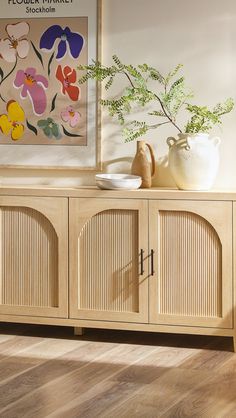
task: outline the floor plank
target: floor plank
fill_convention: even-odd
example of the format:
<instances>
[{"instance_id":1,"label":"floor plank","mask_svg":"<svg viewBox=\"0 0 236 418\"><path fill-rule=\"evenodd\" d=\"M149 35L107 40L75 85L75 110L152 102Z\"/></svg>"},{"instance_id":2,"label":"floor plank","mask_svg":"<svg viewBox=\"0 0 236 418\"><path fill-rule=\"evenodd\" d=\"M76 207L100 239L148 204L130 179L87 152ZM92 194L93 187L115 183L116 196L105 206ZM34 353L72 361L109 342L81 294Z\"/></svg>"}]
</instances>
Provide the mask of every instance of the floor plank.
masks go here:
<instances>
[{"instance_id":1,"label":"floor plank","mask_svg":"<svg viewBox=\"0 0 236 418\"><path fill-rule=\"evenodd\" d=\"M13 411L17 417L24 413L24 418L31 418L33 414L35 418L43 417L52 412L59 407L79 396L96 384L100 384L104 380L121 370L127 362L131 362L136 358L142 356L154 348L135 345L120 345L109 350L106 343L98 343L92 342L88 344L93 352L93 360L86 357L86 351L83 353L76 353L77 358L81 358L81 361L73 362L69 365L69 361L65 362L65 372L62 364L58 365L58 359L47 364L47 369L48 383L42 379L38 382L33 372L34 382L37 381L37 386L31 386L31 392L17 403L8 408L4 409L4 418L12 417ZM49 376L51 368L54 374ZM58 370L60 370L60 375L57 375ZM100 345L100 353L97 345ZM36 391L40 384L41 388Z\"/></svg>"},{"instance_id":2,"label":"floor plank","mask_svg":"<svg viewBox=\"0 0 236 418\"><path fill-rule=\"evenodd\" d=\"M73 335L73 328L11 325L9 330L5 324L0 324L0 418L11 418L127 418L140 417L147 418L166 417L177 418L191 417L200 418L236 418L236 356L232 351L232 343L230 339L221 337L186 336L101 330L87 330L84 336L78 337Z\"/></svg>"},{"instance_id":3,"label":"floor plank","mask_svg":"<svg viewBox=\"0 0 236 418\"><path fill-rule=\"evenodd\" d=\"M73 401L56 414L51 417L68 417L72 418L83 417L94 417L94 411L96 408L96 417L108 415L113 417L113 411L109 410L121 401L123 403L126 398L131 399L132 396L144 386L146 386L165 373L170 369L165 365L168 363L173 367L178 365L193 353L192 349L179 350L178 348L158 347L148 356L137 360L133 364L127 363L122 371L117 372L109 378L109 382L105 382L103 391L101 388L101 384L96 386L86 394L87 399L80 398Z\"/></svg>"},{"instance_id":4,"label":"floor plank","mask_svg":"<svg viewBox=\"0 0 236 418\"><path fill-rule=\"evenodd\" d=\"M163 417L168 418L175 416L178 417L215 417L220 418L226 414L227 418L233 418L233 411L235 411L236 405L236 358L235 354L228 360L220 362L216 373L214 373L206 379L194 390L193 390L179 402L175 405L167 410Z\"/></svg>"}]
</instances>

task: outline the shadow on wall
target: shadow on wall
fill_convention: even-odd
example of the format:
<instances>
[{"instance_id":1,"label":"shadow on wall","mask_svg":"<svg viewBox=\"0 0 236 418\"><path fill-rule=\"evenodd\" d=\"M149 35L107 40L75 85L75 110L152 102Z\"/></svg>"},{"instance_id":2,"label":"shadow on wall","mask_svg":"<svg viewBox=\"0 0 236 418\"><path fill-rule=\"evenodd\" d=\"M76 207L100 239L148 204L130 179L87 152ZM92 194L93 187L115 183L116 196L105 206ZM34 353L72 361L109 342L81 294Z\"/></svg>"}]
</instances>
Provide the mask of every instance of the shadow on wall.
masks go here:
<instances>
[{"instance_id":1,"label":"shadow on wall","mask_svg":"<svg viewBox=\"0 0 236 418\"><path fill-rule=\"evenodd\" d=\"M121 157L117 158L105 161L102 162L102 170L103 172L112 173L130 173L131 171L131 166L133 158L131 157ZM120 164L117 166L115 165Z\"/></svg>"},{"instance_id":2,"label":"shadow on wall","mask_svg":"<svg viewBox=\"0 0 236 418\"><path fill-rule=\"evenodd\" d=\"M24 184L33 185L36 183L37 185L67 187L84 185L83 186L95 184L94 176L94 172L72 171L60 170L59 174L56 170L43 170L37 169L33 170L21 169L10 169L12 170L0 169L0 184L8 185L11 184ZM102 162L102 172L109 173L130 173L133 157L126 156L128 157L121 157L108 160ZM168 169L167 162L167 157L157 160L156 174L153 180L153 187L174 187L174 184Z\"/></svg>"},{"instance_id":3,"label":"shadow on wall","mask_svg":"<svg viewBox=\"0 0 236 418\"><path fill-rule=\"evenodd\" d=\"M175 183L171 175L168 165L168 155L165 155L157 160L156 165L156 173L153 179L152 184L153 187L176 187Z\"/></svg>"},{"instance_id":4,"label":"shadow on wall","mask_svg":"<svg viewBox=\"0 0 236 418\"><path fill-rule=\"evenodd\" d=\"M152 184L153 187L172 187L170 188L176 187L175 183L173 179L169 170L168 163L168 154L156 160L156 173L153 179ZM103 162L103 172L114 173L131 173L131 165L134 157L121 157ZM120 164L117 167L116 164Z\"/></svg>"}]
</instances>

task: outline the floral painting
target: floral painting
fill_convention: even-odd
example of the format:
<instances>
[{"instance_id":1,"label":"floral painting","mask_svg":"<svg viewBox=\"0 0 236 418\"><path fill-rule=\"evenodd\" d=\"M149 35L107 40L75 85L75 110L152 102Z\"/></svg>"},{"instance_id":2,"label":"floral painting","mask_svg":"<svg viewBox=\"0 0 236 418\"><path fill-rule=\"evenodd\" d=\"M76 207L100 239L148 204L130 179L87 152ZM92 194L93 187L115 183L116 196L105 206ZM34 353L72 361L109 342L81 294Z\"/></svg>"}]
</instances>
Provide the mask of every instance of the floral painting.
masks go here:
<instances>
[{"instance_id":1,"label":"floral painting","mask_svg":"<svg viewBox=\"0 0 236 418\"><path fill-rule=\"evenodd\" d=\"M35 145L74 145L87 146L87 86L78 84L79 75L77 68L79 64L86 64L88 60L88 17L68 17L66 21L62 18L38 19L27 18L16 19L1 19L0 26L0 144Z\"/></svg>"}]
</instances>

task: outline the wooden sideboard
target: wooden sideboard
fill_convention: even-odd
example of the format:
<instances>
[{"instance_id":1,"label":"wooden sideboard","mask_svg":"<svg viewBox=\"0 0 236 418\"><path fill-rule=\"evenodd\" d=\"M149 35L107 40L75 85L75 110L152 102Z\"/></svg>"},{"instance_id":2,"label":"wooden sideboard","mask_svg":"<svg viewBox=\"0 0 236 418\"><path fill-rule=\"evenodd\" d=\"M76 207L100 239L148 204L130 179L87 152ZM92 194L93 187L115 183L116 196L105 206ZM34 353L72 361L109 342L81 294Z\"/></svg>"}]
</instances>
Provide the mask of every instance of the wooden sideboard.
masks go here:
<instances>
[{"instance_id":1,"label":"wooden sideboard","mask_svg":"<svg viewBox=\"0 0 236 418\"><path fill-rule=\"evenodd\" d=\"M236 240L236 192L224 191L196 192L152 188L134 191L116 191L100 190L94 187L80 188L26 187L14 187L0 188L0 321L63 325L72 326L78 329L87 327L181 333L186 334L222 335L233 337L236 351L236 281L235 276L236 258L235 254Z\"/></svg>"}]
</instances>

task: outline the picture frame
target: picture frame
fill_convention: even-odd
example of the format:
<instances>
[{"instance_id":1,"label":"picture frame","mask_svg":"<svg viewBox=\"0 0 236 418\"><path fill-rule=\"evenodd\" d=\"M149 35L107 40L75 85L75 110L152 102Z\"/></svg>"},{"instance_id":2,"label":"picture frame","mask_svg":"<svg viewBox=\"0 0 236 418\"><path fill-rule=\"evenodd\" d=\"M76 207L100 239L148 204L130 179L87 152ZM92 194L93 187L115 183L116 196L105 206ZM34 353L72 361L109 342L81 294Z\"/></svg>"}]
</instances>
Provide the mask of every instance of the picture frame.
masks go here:
<instances>
[{"instance_id":1,"label":"picture frame","mask_svg":"<svg viewBox=\"0 0 236 418\"><path fill-rule=\"evenodd\" d=\"M83 74L77 68L79 64L86 64L101 58L101 0L68 0L62 2L42 0L2 0L5 2L0 19L0 87L0 168L10 168L100 171L102 167L101 159L100 108L99 102L100 94L100 87L96 81L90 80L83 85L79 85L78 80ZM37 87L39 95L34 96L31 85L33 81ZM14 111L19 117L15 128ZM83 45L79 50L80 38ZM66 84L66 76L70 86ZM28 43L28 51L26 45L26 39ZM14 61L14 53L17 62Z\"/></svg>"}]
</instances>

